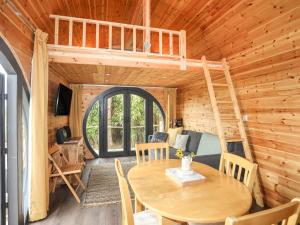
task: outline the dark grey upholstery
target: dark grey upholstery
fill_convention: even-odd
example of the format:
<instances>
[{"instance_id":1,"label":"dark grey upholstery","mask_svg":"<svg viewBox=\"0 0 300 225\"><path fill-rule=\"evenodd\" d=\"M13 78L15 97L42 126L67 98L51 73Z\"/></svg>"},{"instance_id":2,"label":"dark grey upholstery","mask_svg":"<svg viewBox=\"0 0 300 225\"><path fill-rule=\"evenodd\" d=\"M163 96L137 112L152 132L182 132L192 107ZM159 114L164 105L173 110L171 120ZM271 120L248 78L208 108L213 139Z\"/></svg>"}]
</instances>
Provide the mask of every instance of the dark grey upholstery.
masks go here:
<instances>
[{"instance_id":1,"label":"dark grey upholstery","mask_svg":"<svg viewBox=\"0 0 300 225\"><path fill-rule=\"evenodd\" d=\"M202 133L194 131L189 130L185 130L181 133L185 135L189 135L189 137L187 142L187 146L186 150L188 150L190 152L194 152L196 155L198 147L202 134Z\"/></svg>"},{"instance_id":2,"label":"dark grey upholstery","mask_svg":"<svg viewBox=\"0 0 300 225\"><path fill-rule=\"evenodd\" d=\"M156 132L152 135L149 135L149 140L147 140L151 143L164 142L166 142L168 138L168 133L162 132Z\"/></svg>"},{"instance_id":3,"label":"dark grey upholstery","mask_svg":"<svg viewBox=\"0 0 300 225\"><path fill-rule=\"evenodd\" d=\"M189 139L187 143L187 149L186 151L187 153L192 151L196 153L198 146L202 136L202 133L193 131L184 130L181 134L187 134L189 135ZM202 163L210 166L216 169L219 169L220 160L221 154L213 154L215 155L211 155L195 156L194 161ZM232 143L228 143L228 150L230 153L238 155L242 157L245 157L242 144L241 142L230 142ZM176 149L175 149L171 147L170 150L170 159L177 159L176 154Z\"/></svg>"}]
</instances>

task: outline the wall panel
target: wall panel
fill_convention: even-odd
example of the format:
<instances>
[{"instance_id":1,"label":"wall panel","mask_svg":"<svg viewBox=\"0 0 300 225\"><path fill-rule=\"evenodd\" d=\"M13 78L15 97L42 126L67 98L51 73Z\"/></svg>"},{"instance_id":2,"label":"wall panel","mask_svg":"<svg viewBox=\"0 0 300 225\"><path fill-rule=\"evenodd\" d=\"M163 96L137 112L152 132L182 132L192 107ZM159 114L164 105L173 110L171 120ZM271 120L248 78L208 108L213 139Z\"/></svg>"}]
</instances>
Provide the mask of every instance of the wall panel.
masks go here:
<instances>
[{"instance_id":1,"label":"wall panel","mask_svg":"<svg viewBox=\"0 0 300 225\"><path fill-rule=\"evenodd\" d=\"M7 4L1 2L0 15L0 35L7 41L13 52L24 74L23 74L27 83L29 87L30 81L31 63L33 50L33 37L34 39L33 33L16 15Z\"/></svg>"},{"instance_id":2,"label":"wall panel","mask_svg":"<svg viewBox=\"0 0 300 225\"><path fill-rule=\"evenodd\" d=\"M69 116L55 116L55 106L57 94L57 89L59 84L61 83L66 86L68 87L69 83L63 78L61 76L50 69L49 71L48 98L48 144L49 146L53 145L56 141L56 135L55 137L56 131L57 129L67 125L69 124Z\"/></svg>"},{"instance_id":3,"label":"wall panel","mask_svg":"<svg viewBox=\"0 0 300 225\"><path fill-rule=\"evenodd\" d=\"M217 27L206 34L207 41L216 44L214 48L208 48L203 44L203 53L212 56L218 56L220 52L222 56L226 57L231 67L231 72L242 113L248 115L248 119L245 123L248 137L256 159L258 163L265 195L265 201L270 207L286 202L295 197L300 197L300 84L300 49L299 34L300 22L299 18L300 14L299 4L286 1L277 2L273 1L264 1L270 4L265 6L265 15L258 14L249 10L244 12L243 17L238 18L234 15L226 21L224 26ZM216 132L216 127L213 118L207 91L203 78L199 78L199 82L189 86L185 86L179 89L178 99L180 107L178 111L178 116L183 117L185 127L189 129ZM238 28L251 26L251 29L242 29L234 35L233 23ZM257 16L261 17L258 24L253 21L245 20L252 16ZM225 25L233 31L226 31L226 36L222 39L218 36L223 34ZM220 46L219 51L214 51L216 46ZM255 0L253 6L259 2ZM269 6L273 3L273 9ZM266 3L259 3L261 6ZM220 42L215 42L217 38Z\"/></svg>"}]
</instances>

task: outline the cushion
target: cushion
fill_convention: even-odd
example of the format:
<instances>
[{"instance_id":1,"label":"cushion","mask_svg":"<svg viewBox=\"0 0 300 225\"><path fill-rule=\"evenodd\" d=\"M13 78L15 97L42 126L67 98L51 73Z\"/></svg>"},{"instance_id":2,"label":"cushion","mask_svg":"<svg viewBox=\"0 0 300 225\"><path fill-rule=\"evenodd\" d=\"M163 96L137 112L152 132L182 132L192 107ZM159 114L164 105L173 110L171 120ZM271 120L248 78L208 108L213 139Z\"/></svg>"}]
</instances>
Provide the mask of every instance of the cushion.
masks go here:
<instances>
[{"instance_id":1,"label":"cushion","mask_svg":"<svg viewBox=\"0 0 300 225\"><path fill-rule=\"evenodd\" d=\"M137 212L139 213L134 213L133 218L134 216L134 224L137 225L157 225L159 224L159 220L158 219L157 214L149 210L144 210L146 211Z\"/></svg>"},{"instance_id":2,"label":"cushion","mask_svg":"<svg viewBox=\"0 0 300 225\"><path fill-rule=\"evenodd\" d=\"M168 137L168 142L170 146L174 146L176 139L177 134L181 134L183 129L183 127L178 127L180 128L169 128L167 134L168 132L169 139Z\"/></svg>"},{"instance_id":3,"label":"cushion","mask_svg":"<svg viewBox=\"0 0 300 225\"><path fill-rule=\"evenodd\" d=\"M151 140L149 141L152 143L162 142L166 142L168 137L168 133L162 132L155 132L152 136Z\"/></svg>"},{"instance_id":4,"label":"cushion","mask_svg":"<svg viewBox=\"0 0 300 225\"><path fill-rule=\"evenodd\" d=\"M213 134L207 133L203 133L197 150L197 154L195 155L208 155L221 154L221 149L219 140L218 136Z\"/></svg>"},{"instance_id":5,"label":"cushion","mask_svg":"<svg viewBox=\"0 0 300 225\"><path fill-rule=\"evenodd\" d=\"M173 147L176 149L182 149L184 151L186 150L187 140L188 142L189 135L186 135L178 134L176 137L175 145Z\"/></svg>"},{"instance_id":6,"label":"cushion","mask_svg":"<svg viewBox=\"0 0 300 225\"><path fill-rule=\"evenodd\" d=\"M203 133L189 130L184 130L182 133L182 134L189 135L189 139L188 139L186 151L187 150L191 152L194 152L196 155L197 151L200 141L202 134Z\"/></svg>"}]
</instances>

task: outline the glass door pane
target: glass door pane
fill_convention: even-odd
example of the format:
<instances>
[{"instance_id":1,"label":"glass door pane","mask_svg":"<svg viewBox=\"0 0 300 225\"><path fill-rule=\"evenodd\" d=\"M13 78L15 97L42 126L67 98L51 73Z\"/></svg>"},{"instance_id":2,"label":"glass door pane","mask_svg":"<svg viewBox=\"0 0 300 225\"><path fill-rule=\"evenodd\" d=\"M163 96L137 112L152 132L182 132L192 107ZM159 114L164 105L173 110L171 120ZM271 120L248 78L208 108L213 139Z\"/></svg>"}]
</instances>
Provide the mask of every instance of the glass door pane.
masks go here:
<instances>
[{"instance_id":1,"label":"glass door pane","mask_svg":"<svg viewBox=\"0 0 300 225\"><path fill-rule=\"evenodd\" d=\"M163 132L164 130L164 120L162 112L159 107L154 101L153 104L153 133L156 132Z\"/></svg>"},{"instance_id":2,"label":"glass door pane","mask_svg":"<svg viewBox=\"0 0 300 225\"><path fill-rule=\"evenodd\" d=\"M99 101L97 101L92 107L87 118L86 127L86 134L90 147L95 151L98 156L100 147L99 142L99 136L100 130L99 126L100 114L100 108Z\"/></svg>"},{"instance_id":3,"label":"glass door pane","mask_svg":"<svg viewBox=\"0 0 300 225\"><path fill-rule=\"evenodd\" d=\"M122 94L117 94L107 99L107 148L107 152L120 152L124 151L124 95Z\"/></svg>"},{"instance_id":4,"label":"glass door pane","mask_svg":"<svg viewBox=\"0 0 300 225\"><path fill-rule=\"evenodd\" d=\"M130 138L131 147L131 151L135 151L135 144L138 143L145 143L146 141L145 116L145 100L144 98L137 95L131 94L130 97L130 113L131 111L130 120L130 126L131 124L130 133L131 137Z\"/></svg>"}]
</instances>

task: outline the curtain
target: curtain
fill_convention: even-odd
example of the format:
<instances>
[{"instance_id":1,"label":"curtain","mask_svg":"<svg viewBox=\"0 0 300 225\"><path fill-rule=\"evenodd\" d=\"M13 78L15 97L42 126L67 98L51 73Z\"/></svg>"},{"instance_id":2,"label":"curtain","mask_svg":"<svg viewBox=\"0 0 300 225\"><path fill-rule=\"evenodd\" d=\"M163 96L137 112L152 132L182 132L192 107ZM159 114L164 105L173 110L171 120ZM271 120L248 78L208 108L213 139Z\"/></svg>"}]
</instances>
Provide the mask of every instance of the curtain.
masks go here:
<instances>
[{"instance_id":1,"label":"curtain","mask_svg":"<svg viewBox=\"0 0 300 225\"><path fill-rule=\"evenodd\" d=\"M78 137L82 136L82 124L80 120L80 108L81 110L80 103L81 105L80 98L80 85L76 84L71 84L71 86L70 86L73 91L72 98L70 113L69 121L70 127L72 134L73 137Z\"/></svg>"},{"instance_id":2,"label":"curtain","mask_svg":"<svg viewBox=\"0 0 300 225\"><path fill-rule=\"evenodd\" d=\"M166 124L165 128L167 132L169 130L167 129L174 127L174 123L176 118L176 107L177 101L176 103L177 97L177 92L176 88L165 88L164 93L164 97L166 105Z\"/></svg>"},{"instance_id":3,"label":"curtain","mask_svg":"<svg viewBox=\"0 0 300 225\"><path fill-rule=\"evenodd\" d=\"M37 29L35 33L34 47L32 63L31 82L30 118L29 137L29 144L31 152L30 185L30 204L29 215L30 221L34 221L42 219L47 216L49 201L49 188L48 165L48 126L47 122L48 112L48 61L47 44L48 34L42 32L41 30Z\"/></svg>"}]
</instances>

